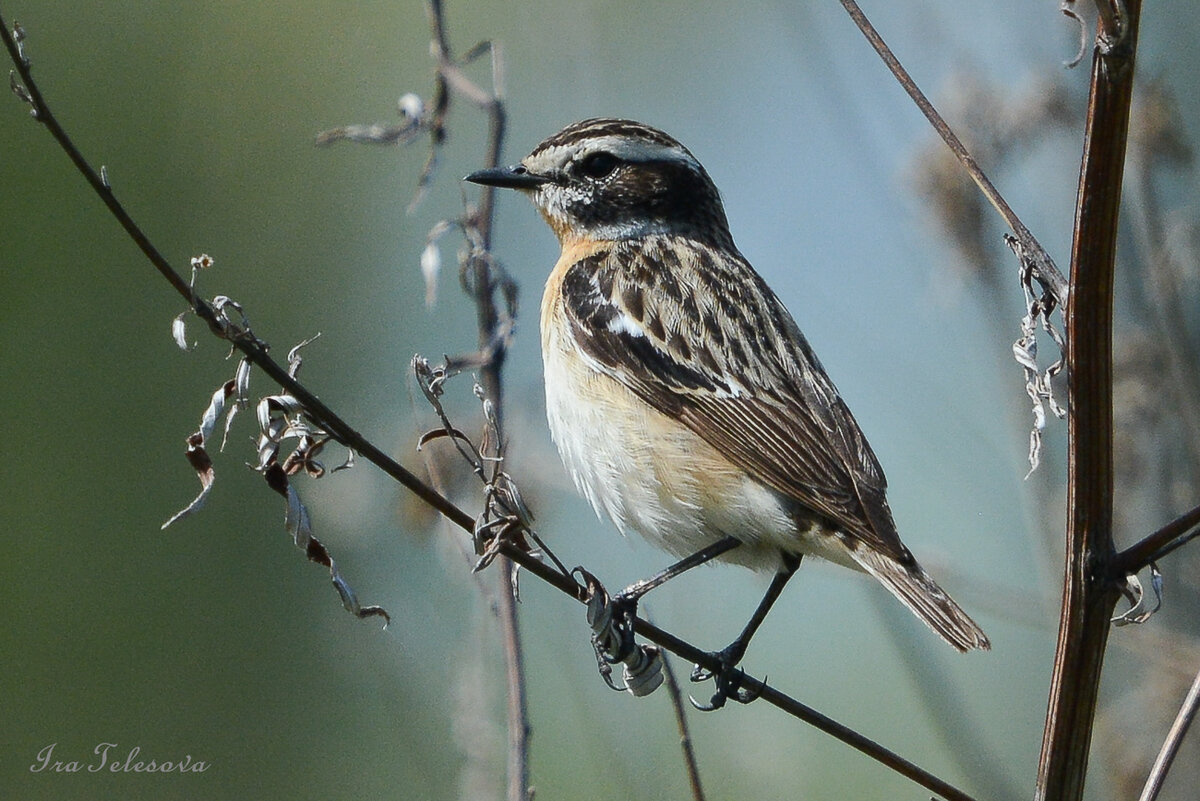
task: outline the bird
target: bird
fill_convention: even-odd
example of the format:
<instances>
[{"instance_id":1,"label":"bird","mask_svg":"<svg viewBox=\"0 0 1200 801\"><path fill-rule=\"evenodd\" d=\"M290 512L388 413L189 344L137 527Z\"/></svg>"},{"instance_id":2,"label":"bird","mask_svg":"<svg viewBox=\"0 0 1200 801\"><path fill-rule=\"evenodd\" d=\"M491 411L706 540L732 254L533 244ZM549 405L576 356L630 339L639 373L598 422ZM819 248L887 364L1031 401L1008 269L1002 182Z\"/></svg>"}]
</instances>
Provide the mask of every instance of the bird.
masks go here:
<instances>
[{"instance_id":1,"label":"bird","mask_svg":"<svg viewBox=\"0 0 1200 801\"><path fill-rule=\"evenodd\" d=\"M485 186L516 189L529 197L557 237L562 251L544 286L540 319L547 416L551 434L572 481L595 509L623 532L635 532L681 561L613 598L629 607L648 590L694 565L715 559L774 574L770 587L742 635L717 655L722 665L711 709L730 698L753 700L737 687L737 667L752 636L805 554L870 574L944 640L959 651L991 648L983 631L926 572L901 540L886 498L885 474L863 433L789 311L734 244L719 191L700 161L675 138L649 125L625 119L595 118L576 122L544 140L516 165L475 171L464 179ZM697 668L696 681L712 675Z\"/></svg>"}]
</instances>

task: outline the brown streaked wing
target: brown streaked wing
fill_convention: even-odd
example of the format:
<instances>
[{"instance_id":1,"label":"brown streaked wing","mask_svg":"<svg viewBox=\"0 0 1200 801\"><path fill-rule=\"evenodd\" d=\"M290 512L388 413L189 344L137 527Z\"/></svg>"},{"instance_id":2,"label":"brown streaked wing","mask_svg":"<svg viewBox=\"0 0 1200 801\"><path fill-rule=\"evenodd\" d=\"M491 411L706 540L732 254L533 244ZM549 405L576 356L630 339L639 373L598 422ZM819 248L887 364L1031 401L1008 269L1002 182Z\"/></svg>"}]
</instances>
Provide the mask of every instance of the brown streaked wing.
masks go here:
<instances>
[{"instance_id":1,"label":"brown streaked wing","mask_svg":"<svg viewBox=\"0 0 1200 801\"><path fill-rule=\"evenodd\" d=\"M689 241L696 250L685 262L663 267L662 258L678 259L669 243L650 238L639 243L623 242L574 264L562 278L562 299L576 342L597 368L621 382L657 410L676 418L758 480L835 523L841 531L906 564L913 558L900 540L885 499L886 481L872 451L788 312L745 260ZM714 328L727 332L715 337Z\"/></svg>"}]
</instances>

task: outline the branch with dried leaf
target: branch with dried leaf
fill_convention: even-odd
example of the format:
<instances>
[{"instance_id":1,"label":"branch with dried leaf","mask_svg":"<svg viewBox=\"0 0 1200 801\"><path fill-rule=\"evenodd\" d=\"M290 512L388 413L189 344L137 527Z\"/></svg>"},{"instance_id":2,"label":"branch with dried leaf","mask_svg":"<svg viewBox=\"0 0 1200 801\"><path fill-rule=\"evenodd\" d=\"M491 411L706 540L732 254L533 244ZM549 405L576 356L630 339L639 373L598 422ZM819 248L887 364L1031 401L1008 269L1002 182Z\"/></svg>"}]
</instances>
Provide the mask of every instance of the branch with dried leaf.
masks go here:
<instances>
[{"instance_id":1,"label":"branch with dried leaf","mask_svg":"<svg viewBox=\"0 0 1200 801\"><path fill-rule=\"evenodd\" d=\"M505 126L500 56L498 47L490 41L479 42L457 60L452 54L441 0L427 0L426 8L431 30L431 50L436 66L432 98L428 105L415 93L404 93L399 102L400 121L391 124L345 125L319 133L315 144L323 147L339 141L390 145L412 143L422 134L428 134L431 147L408 210L413 210L431 186L439 152L446 138L448 117L454 97L460 97L487 114L490 123L485 166L496 166L502 146ZM441 263L437 241L452 228L458 228L468 244L460 259L459 281L476 306L479 352L455 359L455 369L475 368L481 375L487 426L500 449L502 409L502 367L511 340L517 303L517 287L491 253L494 201L494 188L485 188L478 208L469 207L461 219L440 221L429 231L419 264L426 283L426 304L432 306L436 299L436 282ZM508 677L509 723L508 798L512 801L528 798L528 738L530 733L512 565L500 556L500 589L495 599L501 625ZM491 56L492 90L482 88L468 77L464 69L485 54ZM484 518L495 512L496 495L503 492L494 481L488 481L489 492ZM475 566L477 571L499 556L498 544L508 540L496 536L494 548ZM422 383L422 390L433 403L434 383ZM446 432L459 448L465 439L457 432ZM497 293L504 301L503 308L497 304ZM478 530L474 537L477 547L481 541Z\"/></svg>"},{"instance_id":2,"label":"branch with dried leaf","mask_svg":"<svg viewBox=\"0 0 1200 801\"><path fill-rule=\"evenodd\" d=\"M1028 451L1032 470L1038 466L1046 404L1056 416L1069 415L1069 516L1062 616L1036 795L1040 799L1077 799L1082 797L1105 646L1110 625L1146 621L1161 601L1162 578L1155 561L1200 534L1200 507L1189 512L1120 554L1116 552L1112 537L1113 441L1112 309L1117 226L1129 123L1140 0L1096 0L1099 12L1072 253L1070 286L908 75L853 0L842 0L843 6L1012 231L1005 240L1018 258L1027 311L1013 353L1024 369L1035 418ZM1063 356L1043 371L1038 364L1036 330L1040 327L1048 334ZM1068 402L1063 410L1052 396L1051 381L1065 365L1068 373ZM1137 571L1149 567L1157 605L1148 609ZM1081 25L1081 51L1071 66L1080 61L1086 48L1086 27L1074 11L1074 0L1064 0L1062 11ZM1049 321L1056 307L1066 318L1065 338ZM1132 608L1114 619L1113 611L1120 596L1128 597Z\"/></svg>"},{"instance_id":3,"label":"branch with dried leaf","mask_svg":"<svg viewBox=\"0 0 1200 801\"><path fill-rule=\"evenodd\" d=\"M1056 309L1066 309L1069 298L1069 285L1048 254L989 179L963 143L928 99L854 0L840 0L850 17L934 129L950 149L984 196L1012 231L1004 240L1019 261L1018 281L1025 295L1027 312L1021 323L1021 336L1013 345L1014 357L1026 372L1026 390L1033 403L1034 423L1030 433L1029 458L1031 475L1040 464L1041 438L1046 422L1045 410L1047 406L1056 417L1063 418L1067 412L1053 398L1052 379L1062 370L1065 342L1049 318ZM1037 327L1044 329L1059 349L1060 357L1043 370L1038 366ZM1036 280L1041 290L1033 287Z\"/></svg>"}]
</instances>

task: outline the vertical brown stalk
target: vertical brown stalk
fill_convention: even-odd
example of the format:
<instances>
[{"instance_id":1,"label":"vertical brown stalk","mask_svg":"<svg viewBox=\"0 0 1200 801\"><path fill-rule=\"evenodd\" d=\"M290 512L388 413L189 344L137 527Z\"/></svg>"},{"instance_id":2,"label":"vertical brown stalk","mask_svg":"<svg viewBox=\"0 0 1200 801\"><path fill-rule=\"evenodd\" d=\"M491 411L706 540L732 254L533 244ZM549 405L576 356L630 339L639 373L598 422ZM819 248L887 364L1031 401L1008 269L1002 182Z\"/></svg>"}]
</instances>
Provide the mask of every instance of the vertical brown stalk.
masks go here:
<instances>
[{"instance_id":1,"label":"vertical brown stalk","mask_svg":"<svg viewBox=\"0 0 1200 801\"><path fill-rule=\"evenodd\" d=\"M1112 449L1112 314L1117 231L1131 98L1140 0L1129 0L1101 15L1091 74L1091 87L1073 241L1067 326L1069 378L1069 500L1065 578L1061 619L1035 798L1041 801L1071 801L1082 799L1107 636L1120 587L1113 570L1115 552L1112 537L1113 454Z\"/></svg>"},{"instance_id":2,"label":"vertical brown stalk","mask_svg":"<svg viewBox=\"0 0 1200 801\"><path fill-rule=\"evenodd\" d=\"M526 801L529 797L529 741L531 733L524 675L523 652L517 613L514 564L507 556L496 559L499 587L497 608L506 667L508 737L506 798L510 801ZM501 320L496 305L497 282L487 255L491 251L495 191L493 187L484 187L472 222L478 234L481 253L472 254L466 269L471 273L471 295L476 308L479 348L485 360L479 367L480 383L493 406L499 436L503 438L503 396L502 369L506 354L506 347L496 341ZM505 132L506 116L499 86L500 77L493 71L493 92L482 90L465 77L451 55L441 0L427 0L427 11L433 33L433 54L438 63L438 92L444 99L438 104L443 114L448 106L448 93L452 86L489 115L489 132L484 167L497 167Z\"/></svg>"}]
</instances>

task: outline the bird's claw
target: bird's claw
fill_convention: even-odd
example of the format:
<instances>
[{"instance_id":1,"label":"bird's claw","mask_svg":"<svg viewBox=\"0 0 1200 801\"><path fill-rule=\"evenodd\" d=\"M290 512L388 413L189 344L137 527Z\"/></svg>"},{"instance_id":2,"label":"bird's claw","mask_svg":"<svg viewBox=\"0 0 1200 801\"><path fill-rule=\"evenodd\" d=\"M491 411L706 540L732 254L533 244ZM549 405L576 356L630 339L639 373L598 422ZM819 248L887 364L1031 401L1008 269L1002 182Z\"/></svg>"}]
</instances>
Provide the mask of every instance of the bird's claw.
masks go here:
<instances>
[{"instance_id":1,"label":"bird's claw","mask_svg":"<svg viewBox=\"0 0 1200 801\"><path fill-rule=\"evenodd\" d=\"M736 667L737 655L731 653L727 650L711 654L721 666L715 671L700 665L695 666L690 677L691 681L697 683L715 679L715 692L707 703L698 702L694 697L689 696L690 703L699 711L714 711L723 707L729 698L741 704L747 704L757 699L762 691L761 683L755 681L753 686L744 686L747 677L744 671Z\"/></svg>"}]
</instances>

